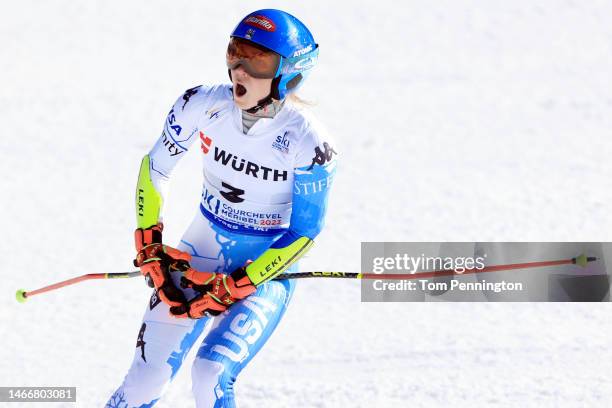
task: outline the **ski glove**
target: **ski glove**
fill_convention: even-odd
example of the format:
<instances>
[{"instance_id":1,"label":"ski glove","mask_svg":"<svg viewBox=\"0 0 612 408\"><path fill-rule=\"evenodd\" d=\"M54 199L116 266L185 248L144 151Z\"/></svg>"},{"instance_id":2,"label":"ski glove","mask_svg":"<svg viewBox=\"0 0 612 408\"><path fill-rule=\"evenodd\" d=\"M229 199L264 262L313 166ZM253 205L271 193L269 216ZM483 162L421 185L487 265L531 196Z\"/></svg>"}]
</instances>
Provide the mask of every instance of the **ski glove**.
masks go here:
<instances>
[{"instance_id":1,"label":"ski glove","mask_svg":"<svg viewBox=\"0 0 612 408\"><path fill-rule=\"evenodd\" d=\"M170 307L170 313L176 317L197 319L206 316L216 316L224 311L235 302L248 296L257 290L247 275L246 266L238 269L228 275L220 273L202 272L190 268L183 272L181 279L181 286L184 288L191 288L199 294L185 304L180 306Z\"/></svg>"},{"instance_id":2,"label":"ski glove","mask_svg":"<svg viewBox=\"0 0 612 408\"><path fill-rule=\"evenodd\" d=\"M162 300L170 306L179 306L185 304L187 301L181 290L174 285L170 276L170 269L182 270L188 268L191 255L187 253L163 244L162 243L162 234L163 224L158 224L146 229L139 228L135 230L135 243L137 254L133 264L140 268L141 272L145 277L150 286L154 287Z\"/></svg>"}]
</instances>

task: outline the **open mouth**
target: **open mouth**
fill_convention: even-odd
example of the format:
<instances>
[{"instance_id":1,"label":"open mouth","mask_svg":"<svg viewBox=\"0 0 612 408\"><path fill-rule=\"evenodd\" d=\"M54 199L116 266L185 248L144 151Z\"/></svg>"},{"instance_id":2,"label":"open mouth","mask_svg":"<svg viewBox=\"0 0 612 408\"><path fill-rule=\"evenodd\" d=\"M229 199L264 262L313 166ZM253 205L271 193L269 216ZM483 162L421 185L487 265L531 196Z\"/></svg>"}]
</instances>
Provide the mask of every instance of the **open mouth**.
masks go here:
<instances>
[{"instance_id":1,"label":"open mouth","mask_svg":"<svg viewBox=\"0 0 612 408\"><path fill-rule=\"evenodd\" d=\"M247 92L247 89L241 84L236 84L235 87L235 92L236 96L240 97L244 96Z\"/></svg>"}]
</instances>

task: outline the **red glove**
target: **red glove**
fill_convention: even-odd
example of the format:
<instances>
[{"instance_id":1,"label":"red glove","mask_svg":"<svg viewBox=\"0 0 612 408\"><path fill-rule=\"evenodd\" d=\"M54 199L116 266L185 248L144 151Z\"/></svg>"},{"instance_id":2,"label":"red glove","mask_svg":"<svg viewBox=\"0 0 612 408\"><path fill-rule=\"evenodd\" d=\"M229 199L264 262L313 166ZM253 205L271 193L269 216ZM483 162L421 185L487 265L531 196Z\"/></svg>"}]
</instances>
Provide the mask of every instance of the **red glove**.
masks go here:
<instances>
[{"instance_id":1,"label":"red glove","mask_svg":"<svg viewBox=\"0 0 612 408\"><path fill-rule=\"evenodd\" d=\"M200 293L184 305L169 308L170 312L173 316L185 318L187 317L195 319L210 315L214 316L218 315L224 311L235 302L248 296L256 291L256 287L252 283L246 273L246 267L242 267L228 275L220 273L202 272L190 268L183 272L181 279L181 286L185 288L189 287Z\"/></svg>"},{"instance_id":2,"label":"red glove","mask_svg":"<svg viewBox=\"0 0 612 408\"><path fill-rule=\"evenodd\" d=\"M174 307L184 305L187 301L181 290L175 286L170 277L170 269L183 270L189 268L190 254L162 244L162 233L163 225L159 224L146 229L136 229L135 234L135 245L138 252L133 264L141 269L141 273L147 278L148 283L152 283L161 299L167 304Z\"/></svg>"}]
</instances>

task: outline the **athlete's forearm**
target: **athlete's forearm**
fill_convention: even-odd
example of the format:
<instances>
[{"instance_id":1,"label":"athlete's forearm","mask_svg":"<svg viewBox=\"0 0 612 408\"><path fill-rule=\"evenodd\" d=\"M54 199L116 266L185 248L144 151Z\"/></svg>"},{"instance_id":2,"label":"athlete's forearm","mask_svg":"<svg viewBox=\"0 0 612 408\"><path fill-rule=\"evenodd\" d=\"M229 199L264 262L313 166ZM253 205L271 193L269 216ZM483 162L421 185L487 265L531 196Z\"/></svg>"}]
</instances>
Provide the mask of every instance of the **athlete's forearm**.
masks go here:
<instances>
[{"instance_id":1,"label":"athlete's forearm","mask_svg":"<svg viewBox=\"0 0 612 408\"><path fill-rule=\"evenodd\" d=\"M138 228L146 229L156 224L162 220L163 204L169 178L178 161L182 158L197 138L197 122L201 112L206 108L205 90L201 87L196 87L186 91L183 95L176 100L166 119L162 133L149 153L142 159L136 192L136 211Z\"/></svg>"},{"instance_id":2,"label":"athlete's forearm","mask_svg":"<svg viewBox=\"0 0 612 408\"><path fill-rule=\"evenodd\" d=\"M314 243L312 239L299 235L292 230L289 230L267 250L254 261L246 267L246 272L249 278L254 285L258 285L264 282L272 279L285 271L302 256L307 252Z\"/></svg>"},{"instance_id":3,"label":"athlete's forearm","mask_svg":"<svg viewBox=\"0 0 612 408\"><path fill-rule=\"evenodd\" d=\"M335 169L335 165L321 166L317 167L316 171L312 171L314 166L298 168L294 176L294 190L292 200L292 213L289 230L284 234L267 250L246 268L246 273L253 284L258 285L273 278L286 270L309 250L314 243L314 239L323 228L329 193Z\"/></svg>"},{"instance_id":4,"label":"athlete's forearm","mask_svg":"<svg viewBox=\"0 0 612 408\"><path fill-rule=\"evenodd\" d=\"M149 155L145 155L142 160L136 190L136 210L137 224L138 228L146 229L158 223L163 202L162 195L158 192L153 183L151 176L151 172L150 159Z\"/></svg>"}]
</instances>

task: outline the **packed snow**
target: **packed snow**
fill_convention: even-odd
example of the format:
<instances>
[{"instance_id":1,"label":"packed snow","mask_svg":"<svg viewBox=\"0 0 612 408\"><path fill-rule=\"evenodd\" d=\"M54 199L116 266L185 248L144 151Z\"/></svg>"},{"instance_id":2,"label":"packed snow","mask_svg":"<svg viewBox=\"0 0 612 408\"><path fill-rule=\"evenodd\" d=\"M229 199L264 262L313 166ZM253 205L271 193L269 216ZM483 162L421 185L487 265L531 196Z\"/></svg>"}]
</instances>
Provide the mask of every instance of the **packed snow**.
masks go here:
<instances>
[{"instance_id":1,"label":"packed snow","mask_svg":"<svg viewBox=\"0 0 612 408\"><path fill-rule=\"evenodd\" d=\"M155 142L171 104L187 87L228 81L224 55L229 33L242 16L257 8L279 7L299 17L310 27L320 45L320 62L303 89L302 96L317 103L312 110L336 137L341 160L324 232L300 267L304 270L359 271L361 241L607 241L612 230L610 175L612 171L612 5L605 1L408 1L209 2L25 0L4 4L0 19L0 74L1 119L5 129L0 142L3 223L1 309L0 386L77 386L77 407L102 407L127 372L150 291L141 279L88 282L32 298L23 306L14 300L16 288L32 289L85 273L133 270L134 188L141 158ZM612 399L611 303L361 303L359 282L344 280L308 280L300 283L289 311L266 346L239 377L235 390L240 407L557 407L610 406ZM201 175L199 156L190 153L175 171L166 216L165 242L176 243L198 208ZM190 356L157 407L194 407L190 386ZM73 407L73 403L39 405Z\"/></svg>"}]
</instances>

